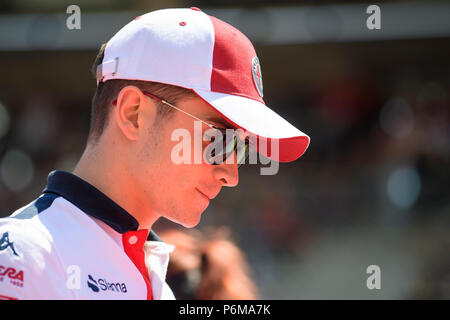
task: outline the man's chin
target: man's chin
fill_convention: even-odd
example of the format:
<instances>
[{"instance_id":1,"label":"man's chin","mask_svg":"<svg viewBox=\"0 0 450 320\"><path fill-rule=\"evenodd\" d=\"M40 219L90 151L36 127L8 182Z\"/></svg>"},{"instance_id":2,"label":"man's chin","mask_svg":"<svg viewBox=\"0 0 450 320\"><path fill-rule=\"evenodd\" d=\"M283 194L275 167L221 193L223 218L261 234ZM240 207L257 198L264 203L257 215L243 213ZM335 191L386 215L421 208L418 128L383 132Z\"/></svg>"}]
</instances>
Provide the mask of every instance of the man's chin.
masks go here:
<instances>
[{"instance_id":1,"label":"man's chin","mask_svg":"<svg viewBox=\"0 0 450 320\"><path fill-rule=\"evenodd\" d=\"M186 228L193 228L197 226L199 224L200 220L196 221L198 222L192 223L181 223L182 226Z\"/></svg>"},{"instance_id":2,"label":"man's chin","mask_svg":"<svg viewBox=\"0 0 450 320\"><path fill-rule=\"evenodd\" d=\"M197 226L200 223L201 217L202 212L194 214L193 214L188 217L184 216L173 218L169 217L165 217L169 220L180 225L181 225L186 228L193 228Z\"/></svg>"},{"instance_id":3,"label":"man's chin","mask_svg":"<svg viewBox=\"0 0 450 320\"><path fill-rule=\"evenodd\" d=\"M202 215L205 211L209 205L209 201L206 203L198 203L198 206L192 209L192 211L188 212L187 212L183 215L178 217L180 221L178 222L177 223L187 228L192 228L197 226L200 222Z\"/></svg>"}]
</instances>

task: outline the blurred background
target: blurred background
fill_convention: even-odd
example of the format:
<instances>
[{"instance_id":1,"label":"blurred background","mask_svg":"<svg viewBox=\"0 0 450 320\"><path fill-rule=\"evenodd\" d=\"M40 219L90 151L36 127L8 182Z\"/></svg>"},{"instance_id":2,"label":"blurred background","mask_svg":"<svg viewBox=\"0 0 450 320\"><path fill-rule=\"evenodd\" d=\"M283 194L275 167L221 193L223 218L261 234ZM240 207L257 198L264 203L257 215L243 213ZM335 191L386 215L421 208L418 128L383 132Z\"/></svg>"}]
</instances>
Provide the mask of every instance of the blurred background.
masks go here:
<instances>
[{"instance_id":1,"label":"blurred background","mask_svg":"<svg viewBox=\"0 0 450 320\"><path fill-rule=\"evenodd\" d=\"M224 0L205 1L35 0L1 0L0 5L0 217L6 216L36 198L45 186L48 173L56 169L72 171L84 148L89 128L90 102L96 86L89 70L100 46L125 24L140 14L161 8L195 6L239 28L254 42L261 63L264 85L264 99L268 105L311 137L311 144L305 154L295 162L281 165L277 175L261 176L257 165L245 166L240 170L240 182L237 187L225 190L210 205L197 228L198 232L228 226L227 236L242 252L259 297L265 299L450 299L450 111L450 2L414 1L386 1L374 3L362 1ZM81 29L69 30L66 25L68 5L77 4L81 10ZM369 14L365 11L370 4L377 4L381 10L381 29L369 30L366 25ZM368 290L366 268L375 264L381 269L381 289ZM165 219L154 225L157 233L180 228Z\"/></svg>"}]
</instances>

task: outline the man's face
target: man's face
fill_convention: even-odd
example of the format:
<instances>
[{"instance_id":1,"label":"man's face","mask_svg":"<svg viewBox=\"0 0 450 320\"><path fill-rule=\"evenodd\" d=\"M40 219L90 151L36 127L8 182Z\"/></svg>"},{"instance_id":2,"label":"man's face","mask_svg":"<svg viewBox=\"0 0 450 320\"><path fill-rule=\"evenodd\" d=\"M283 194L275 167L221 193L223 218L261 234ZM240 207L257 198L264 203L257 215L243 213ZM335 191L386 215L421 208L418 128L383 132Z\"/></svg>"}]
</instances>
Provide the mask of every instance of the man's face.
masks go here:
<instances>
[{"instance_id":1,"label":"man's face","mask_svg":"<svg viewBox=\"0 0 450 320\"><path fill-rule=\"evenodd\" d=\"M172 221L188 227L193 227L199 223L202 212L207 208L211 199L217 196L223 186L236 186L238 182L238 168L234 160L232 164L209 165L201 158L201 164L194 164L194 138L201 139L201 152L208 145L209 141L203 141L202 134L210 128L205 124L201 124L198 120L196 126L202 130L194 132L195 119L178 110L170 110L174 112L168 117L163 118L160 122L142 120L142 134L133 149L134 153L131 158L130 168L132 168L137 190L142 191L142 201L148 201L152 209L160 215ZM191 97L177 101L176 106L204 121L220 128L225 128L223 124L217 122L224 118L199 97ZM180 155L180 152L174 152L174 148L181 143L180 139L172 139L173 132L188 132L190 137L188 144L191 156L188 164L184 163L178 164L174 160L174 156ZM150 102L155 103L153 99L147 98ZM171 108L165 105L162 107Z\"/></svg>"}]
</instances>

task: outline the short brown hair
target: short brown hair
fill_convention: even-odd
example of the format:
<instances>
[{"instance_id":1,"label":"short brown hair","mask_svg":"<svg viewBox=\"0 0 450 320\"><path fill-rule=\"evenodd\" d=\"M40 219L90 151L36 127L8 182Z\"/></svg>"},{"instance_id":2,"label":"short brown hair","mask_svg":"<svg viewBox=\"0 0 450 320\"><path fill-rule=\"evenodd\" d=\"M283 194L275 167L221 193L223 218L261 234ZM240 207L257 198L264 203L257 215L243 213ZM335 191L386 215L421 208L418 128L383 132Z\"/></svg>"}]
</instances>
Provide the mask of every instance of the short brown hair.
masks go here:
<instances>
[{"instance_id":1,"label":"short brown hair","mask_svg":"<svg viewBox=\"0 0 450 320\"><path fill-rule=\"evenodd\" d=\"M92 102L90 127L88 141L96 143L101 136L106 126L109 117L109 113L112 105L112 101L116 99L121 89L127 86L132 85L137 87L142 90L148 91L162 98L171 103L176 104L181 98L189 96L196 96L192 90L176 86L155 82L136 80L115 79L98 83ZM157 104L157 123L164 118L167 118L174 110L168 107L159 101ZM96 77L97 68L103 61L106 42L101 46L91 70L92 74Z\"/></svg>"}]
</instances>

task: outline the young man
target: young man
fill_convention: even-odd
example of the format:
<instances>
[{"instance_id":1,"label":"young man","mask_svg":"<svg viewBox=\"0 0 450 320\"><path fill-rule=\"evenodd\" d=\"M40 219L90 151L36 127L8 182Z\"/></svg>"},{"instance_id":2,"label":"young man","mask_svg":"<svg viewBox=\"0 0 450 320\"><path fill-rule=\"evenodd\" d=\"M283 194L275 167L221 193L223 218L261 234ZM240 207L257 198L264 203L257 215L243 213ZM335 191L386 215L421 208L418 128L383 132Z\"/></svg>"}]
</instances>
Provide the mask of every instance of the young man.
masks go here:
<instances>
[{"instance_id":1,"label":"young man","mask_svg":"<svg viewBox=\"0 0 450 320\"><path fill-rule=\"evenodd\" d=\"M250 144L241 139L255 136L258 141L275 141L279 152L269 149L263 152L259 144L254 144L259 151L280 162L292 161L303 155L309 144L309 137L264 105L260 64L250 41L235 28L195 8L158 10L139 17L125 26L102 47L96 62L97 89L93 101L91 128L86 148L73 173L58 171L50 173L47 186L39 198L6 218L0 219L0 295L6 299L174 299L173 294L165 282L165 275L172 246L164 243L151 231L153 223L162 216L186 227L197 225L203 212L224 186L232 187L238 185L238 165ZM232 128L245 130L246 135L219 138L223 130ZM180 147L180 137L193 137L194 142L186 145L184 140ZM205 156L197 161L198 148ZM204 136L208 130L214 134L209 139ZM204 139L195 141L199 133Z\"/></svg>"}]
</instances>

